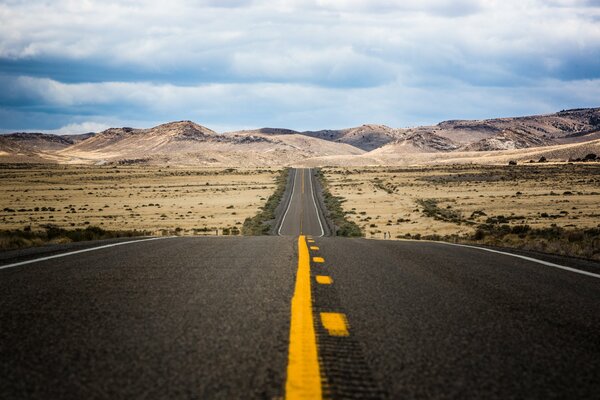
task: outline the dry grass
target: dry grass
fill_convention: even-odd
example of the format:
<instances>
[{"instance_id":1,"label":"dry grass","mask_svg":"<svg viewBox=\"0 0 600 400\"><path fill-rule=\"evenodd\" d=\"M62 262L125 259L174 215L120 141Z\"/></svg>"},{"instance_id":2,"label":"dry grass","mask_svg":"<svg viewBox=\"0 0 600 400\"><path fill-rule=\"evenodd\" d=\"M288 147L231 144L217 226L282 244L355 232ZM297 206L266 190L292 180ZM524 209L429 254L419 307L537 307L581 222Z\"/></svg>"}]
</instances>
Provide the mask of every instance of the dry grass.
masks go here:
<instances>
[{"instance_id":1,"label":"dry grass","mask_svg":"<svg viewBox=\"0 0 600 400\"><path fill-rule=\"evenodd\" d=\"M454 166L392 168L388 167L354 168L329 168L323 169L333 195L345 198L344 208L350 218L366 232L366 237L383 239L386 232L393 238L428 236L445 237L472 237L479 228L486 225L511 227L527 225L534 231L560 227L566 232L600 227L600 164L564 164L531 164L515 166L474 166L470 165ZM515 243L507 243L514 247L519 235L505 236ZM551 246L545 246L549 252L558 252ZM537 241L533 234L525 235ZM496 235L494 244L500 244Z\"/></svg>"},{"instance_id":2,"label":"dry grass","mask_svg":"<svg viewBox=\"0 0 600 400\"><path fill-rule=\"evenodd\" d=\"M29 226L34 231L43 230L43 226L49 224L68 229L97 226L110 231L129 230L142 230L154 234L174 234L189 235L196 234L237 233L245 218L255 215L275 188L276 169L186 168L142 166L97 167L87 166L18 165L0 165L0 178L2 182L0 193L0 220L3 229L22 229Z\"/></svg>"},{"instance_id":3,"label":"dry grass","mask_svg":"<svg viewBox=\"0 0 600 400\"><path fill-rule=\"evenodd\" d=\"M9 250L28 247L39 246L50 243L66 243L84 241L128 237L145 236L149 234L147 232L135 230L119 231L108 231L98 227L90 226L85 228L65 229L50 225L45 225L42 230L32 230L28 227L22 230L0 230L0 250Z\"/></svg>"}]
</instances>

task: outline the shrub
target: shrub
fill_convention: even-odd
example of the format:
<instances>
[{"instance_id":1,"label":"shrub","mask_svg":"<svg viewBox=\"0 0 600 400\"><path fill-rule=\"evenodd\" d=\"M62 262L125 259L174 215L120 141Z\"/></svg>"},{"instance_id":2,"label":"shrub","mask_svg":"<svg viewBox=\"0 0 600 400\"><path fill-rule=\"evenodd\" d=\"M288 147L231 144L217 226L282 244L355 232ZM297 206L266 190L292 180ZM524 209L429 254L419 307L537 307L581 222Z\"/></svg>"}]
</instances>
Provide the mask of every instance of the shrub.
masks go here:
<instances>
[{"instance_id":1,"label":"shrub","mask_svg":"<svg viewBox=\"0 0 600 400\"><path fill-rule=\"evenodd\" d=\"M321 184L324 202L328 216L334 225L334 235L348 237L359 237L364 236L364 234L360 227L354 222L347 218L347 215L342 206L346 200L344 198L337 196L333 196L329 191L327 182L320 168L317 172L317 176ZM362 211L360 215L364 215Z\"/></svg>"},{"instance_id":2,"label":"shrub","mask_svg":"<svg viewBox=\"0 0 600 400\"><path fill-rule=\"evenodd\" d=\"M275 211L283 196L289 174L289 168L282 170L276 179L276 188L274 193L267 199L266 203L255 216L246 218L243 224L241 231L242 235L265 235L269 233L273 221L275 217Z\"/></svg>"},{"instance_id":3,"label":"shrub","mask_svg":"<svg viewBox=\"0 0 600 400\"><path fill-rule=\"evenodd\" d=\"M88 226L84 229L79 229L69 230L53 225L49 224L42 226L43 231L35 231L26 228L22 230L0 230L0 249L5 250L41 245L45 243L58 241L63 242L73 242L95 240L123 237L131 237L148 235L148 232L144 231L132 230L108 231L96 226Z\"/></svg>"},{"instance_id":4,"label":"shrub","mask_svg":"<svg viewBox=\"0 0 600 400\"><path fill-rule=\"evenodd\" d=\"M423 208L422 212L427 216L439 220L456 223L460 224L463 220L462 214L460 212L447 208L443 209L438 206L438 200L434 199L420 199L416 202L421 205Z\"/></svg>"}]
</instances>

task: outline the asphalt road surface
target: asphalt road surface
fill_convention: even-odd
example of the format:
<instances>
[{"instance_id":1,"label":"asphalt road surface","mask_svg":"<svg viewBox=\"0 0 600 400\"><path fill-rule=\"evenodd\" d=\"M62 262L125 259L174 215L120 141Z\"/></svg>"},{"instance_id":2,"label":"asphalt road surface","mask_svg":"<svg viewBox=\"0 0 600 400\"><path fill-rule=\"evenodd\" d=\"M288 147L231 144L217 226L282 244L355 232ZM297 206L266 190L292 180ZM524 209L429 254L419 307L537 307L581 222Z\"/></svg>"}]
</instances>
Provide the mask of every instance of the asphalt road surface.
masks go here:
<instances>
[{"instance_id":1,"label":"asphalt road surface","mask_svg":"<svg viewBox=\"0 0 600 400\"><path fill-rule=\"evenodd\" d=\"M323 236L326 232L327 226L324 222L321 207L317 206L317 197L316 193L315 177L312 169L293 169L290 174L288 186L292 188L291 193L288 189L289 197L285 195L283 205L287 202L287 206L283 212L281 221L277 230L278 235L296 236L303 235L313 235L319 237Z\"/></svg>"},{"instance_id":2,"label":"asphalt road surface","mask_svg":"<svg viewBox=\"0 0 600 400\"><path fill-rule=\"evenodd\" d=\"M282 236L254 237L190 237L90 244L7 253L0 256L0 399L251 399L306 398L483 399L591 399L600 397L600 271L599 264L564 258L530 255L534 260L479 249L427 242L367 240L329 237L312 170L292 171L276 229Z\"/></svg>"}]
</instances>

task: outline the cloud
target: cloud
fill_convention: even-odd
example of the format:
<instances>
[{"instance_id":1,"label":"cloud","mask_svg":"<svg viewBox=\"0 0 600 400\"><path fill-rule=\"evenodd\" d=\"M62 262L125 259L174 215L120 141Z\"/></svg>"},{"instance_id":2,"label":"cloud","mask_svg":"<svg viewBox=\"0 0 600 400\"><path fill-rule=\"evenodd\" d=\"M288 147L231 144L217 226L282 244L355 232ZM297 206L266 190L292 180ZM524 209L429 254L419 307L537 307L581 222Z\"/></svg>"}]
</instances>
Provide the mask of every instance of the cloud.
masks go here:
<instances>
[{"instance_id":1,"label":"cloud","mask_svg":"<svg viewBox=\"0 0 600 400\"><path fill-rule=\"evenodd\" d=\"M403 125L419 121L435 122L438 117L495 116L502 110L523 114L555 107L599 105L588 94L597 94L596 87L579 86L581 82L596 82L600 77L600 3L596 0L519 0L501 2L490 0L204 0L140 1L7 0L0 3L0 81L0 102L5 114L0 129L26 123L25 113L30 113L36 124L54 128L87 121L161 121L188 116L220 126L265 125L271 122L298 127L338 125L347 126L360 118ZM544 92L544 84L567 88L564 94ZM527 102L516 99L512 107L508 99L513 95L526 96ZM580 95L570 95L572 87L579 87Z\"/></svg>"},{"instance_id":2,"label":"cloud","mask_svg":"<svg viewBox=\"0 0 600 400\"><path fill-rule=\"evenodd\" d=\"M90 121L79 123L71 123L63 126L57 129L49 130L41 130L40 132L44 133L55 134L76 134L94 132L98 132L102 131L111 127L111 125L105 123L101 123Z\"/></svg>"},{"instance_id":3,"label":"cloud","mask_svg":"<svg viewBox=\"0 0 600 400\"><path fill-rule=\"evenodd\" d=\"M286 127L300 130L349 127L368 122L383 123L398 127L432 123L455 118L475 118L518 115L529 113L547 113L584 104L591 105L600 97L600 79L564 82L553 80L536 83L526 87L487 87L483 92L479 86L466 85L461 82L447 82L436 89L407 86L398 81L371 88L325 88L311 85L271 83L215 84L192 86L159 85L146 82L121 83L117 82L66 84L46 79L21 77L12 89L19 93L27 93L29 103L36 105L19 108L19 112L25 116L30 112L59 109L72 114L71 118L62 118L60 125L31 127L38 129L81 132L83 123L94 123L101 127L127 125L146 127L168 120L191 119L215 129L226 130L267 126ZM93 114L99 110L105 110L105 116Z\"/></svg>"}]
</instances>

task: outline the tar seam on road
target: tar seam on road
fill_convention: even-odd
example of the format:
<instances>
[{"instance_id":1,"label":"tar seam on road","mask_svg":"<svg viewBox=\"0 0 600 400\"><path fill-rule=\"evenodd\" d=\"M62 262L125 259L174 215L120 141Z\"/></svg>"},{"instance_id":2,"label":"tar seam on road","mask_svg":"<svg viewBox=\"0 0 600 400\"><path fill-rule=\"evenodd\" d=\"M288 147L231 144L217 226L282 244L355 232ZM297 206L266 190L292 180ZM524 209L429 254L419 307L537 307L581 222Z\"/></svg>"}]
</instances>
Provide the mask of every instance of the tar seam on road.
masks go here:
<instances>
[{"instance_id":1,"label":"tar seam on road","mask_svg":"<svg viewBox=\"0 0 600 400\"><path fill-rule=\"evenodd\" d=\"M291 318L287 373L285 392L286 399L322 399L321 378L313 315L311 292L309 251L304 236L299 236L298 243L298 267L294 292L291 304Z\"/></svg>"},{"instance_id":2,"label":"tar seam on road","mask_svg":"<svg viewBox=\"0 0 600 400\"><path fill-rule=\"evenodd\" d=\"M297 169L294 169L294 176L292 180L292 192L289 198L287 207L280 224L278 231L278 235L281 236L281 230L283 226L286 217L290 208L294 193L295 189L295 183L296 179Z\"/></svg>"},{"instance_id":3,"label":"tar seam on road","mask_svg":"<svg viewBox=\"0 0 600 400\"><path fill-rule=\"evenodd\" d=\"M510 256L522 259L544 265L584 275L589 276L596 278L600 278L600 274L597 274L586 271L557 264L525 256L482 247L451 243L445 242L433 242L443 244L476 249Z\"/></svg>"},{"instance_id":4,"label":"tar seam on road","mask_svg":"<svg viewBox=\"0 0 600 400\"><path fill-rule=\"evenodd\" d=\"M324 232L323 227L319 213L319 211L316 204L313 186L311 169L309 169L310 184L311 192L313 203L319 224L320 225L321 233L319 236L320 237L324 236Z\"/></svg>"},{"instance_id":5,"label":"tar seam on road","mask_svg":"<svg viewBox=\"0 0 600 400\"><path fill-rule=\"evenodd\" d=\"M91 248L74 251L40 258L35 259L6 265L0 266L0 270L43 261L54 259L87 252L108 248L118 246L136 243L149 241L170 238L168 237L158 237L146 239L129 241L110 244Z\"/></svg>"}]
</instances>

